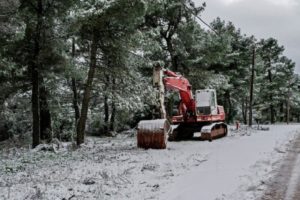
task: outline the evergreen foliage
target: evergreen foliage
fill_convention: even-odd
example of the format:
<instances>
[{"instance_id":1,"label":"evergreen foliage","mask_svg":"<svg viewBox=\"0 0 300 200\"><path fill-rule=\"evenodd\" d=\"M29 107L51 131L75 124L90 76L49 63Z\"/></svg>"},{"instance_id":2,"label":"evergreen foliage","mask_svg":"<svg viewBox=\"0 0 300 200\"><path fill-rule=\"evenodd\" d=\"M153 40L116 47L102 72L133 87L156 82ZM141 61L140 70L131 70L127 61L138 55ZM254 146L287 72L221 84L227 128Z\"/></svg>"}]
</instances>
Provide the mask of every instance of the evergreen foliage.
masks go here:
<instances>
[{"instance_id":1,"label":"evergreen foliage","mask_svg":"<svg viewBox=\"0 0 300 200\"><path fill-rule=\"evenodd\" d=\"M83 143L85 133L99 136L112 135L116 132L133 128L140 119L152 119L155 111L156 99L151 85L152 67L158 63L165 67L184 74L190 81L194 89L213 88L217 90L219 104L225 107L228 123L237 120L248 123L249 119L250 87L253 48L255 48L255 70L252 109L254 118L258 118L263 122L274 123L280 121L300 121L299 76L294 73L295 63L284 55L284 49L275 38L267 38L259 41L253 36L244 35L233 23L217 18L210 25L214 31L205 29L197 20L195 16L205 12L205 3L198 7L190 0L89 0L85 1L69 0L8 0L0 3L0 36L0 140L16 136L25 136L32 132L32 143L34 147L42 141L49 142L54 138L62 140L77 140L78 145ZM170 111L176 101L176 96L169 95Z\"/></svg>"}]
</instances>

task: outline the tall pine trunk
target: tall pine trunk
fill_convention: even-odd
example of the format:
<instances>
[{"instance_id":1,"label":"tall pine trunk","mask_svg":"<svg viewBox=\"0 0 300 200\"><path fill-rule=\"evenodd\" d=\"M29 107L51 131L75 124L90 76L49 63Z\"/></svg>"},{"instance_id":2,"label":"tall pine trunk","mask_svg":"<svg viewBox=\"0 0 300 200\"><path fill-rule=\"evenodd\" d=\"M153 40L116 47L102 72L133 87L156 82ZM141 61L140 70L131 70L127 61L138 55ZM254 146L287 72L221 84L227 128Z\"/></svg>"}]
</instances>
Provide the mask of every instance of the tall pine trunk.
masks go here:
<instances>
[{"instance_id":1,"label":"tall pine trunk","mask_svg":"<svg viewBox=\"0 0 300 200\"><path fill-rule=\"evenodd\" d=\"M108 135L109 129L109 110L108 97L108 93L110 81L110 79L109 75L106 74L105 77L105 81L104 102L104 130L103 128L104 133L100 133L100 135L103 134Z\"/></svg>"},{"instance_id":2,"label":"tall pine trunk","mask_svg":"<svg viewBox=\"0 0 300 200\"><path fill-rule=\"evenodd\" d=\"M32 95L31 99L32 103L32 124L33 122L32 131L32 146L33 148L40 144L40 125L39 100L39 76L38 67L35 65L33 65L31 70L32 70L31 78L32 86Z\"/></svg>"},{"instance_id":3,"label":"tall pine trunk","mask_svg":"<svg viewBox=\"0 0 300 200\"><path fill-rule=\"evenodd\" d=\"M109 112L108 97L106 93L104 96L104 134L108 134L108 133L109 129L108 131L109 116Z\"/></svg>"},{"instance_id":4,"label":"tall pine trunk","mask_svg":"<svg viewBox=\"0 0 300 200\"><path fill-rule=\"evenodd\" d=\"M275 112L273 102L273 96L271 92L269 96L270 100L270 116L271 124L274 124L275 122ZM269 82L272 83L273 79L272 81L272 74L270 69L269 68L268 73Z\"/></svg>"},{"instance_id":5,"label":"tall pine trunk","mask_svg":"<svg viewBox=\"0 0 300 200\"><path fill-rule=\"evenodd\" d=\"M283 122L284 120L284 104L282 101L280 104L280 111L281 117L280 118L280 122Z\"/></svg>"},{"instance_id":6,"label":"tall pine trunk","mask_svg":"<svg viewBox=\"0 0 300 200\"><path fill-rule=\"evenodd\" d=\"M77 145L84 143L85 128L86 124L87 117L89 105L90 95L92 87L93 80L96 68L96 64L97 46L98 39L96 36L96 30L94 30L92 42L91 46L90 59L90 65L88 73L87 81L86 81L84 93L82 102L81 113L78 123L77 128Z\"/></svg>"},{"instance_id":7,"label":"tall pine trunk","mask_svg":"<svg viewBox=\"0 0 300 200\"><path fill-rule=\"evenodd\" d=\"M47 101L48 92L45 87L44 82L42 77L40 77L41 84L40 87L40 96L39 100L40 104L40 131L41 139L46 141L49 142L52 140L52 131L51 120L51 116L49 108L48 99Z\"/></svg>"},{"instance_id":8,"label":"tall pine trunk","mask_svg":"<svg viewBox=\"0 0 300 200\"><path fill-rule=\"evenodd\" d=\"M255 66L255 47L253 48L252 61L251 77L250 82L250 87L249 104L249 122L248 120L249 124L248 124L251 128L252 124L253 113L252 115L253 98L254 82L255 68L254 70Z\"/></svg>"},{"instance_id":9,"label":"tall pine trunk","mask_svg":"<svg viewBox=\"0 0 300 200\"><path fill-rule=\"evenodd\" d=\"M116 81L114 77L112 80L112 91L113 95L112 96L111 111L110 126L110 131L114 131L115 129L115 121L116 111L115 98L114 94L115 96L115 89Z\"/></svg>"},{"instance_id":10,"label":"tall pine trunk","mask_svg":"<svg viewBox=\"0 0 300 200\"><path fill-rule=\"evenodd\" d=\"M80 114L78 102L79 101L78 96L77 87L76 78L73 76L71 79L72 88L73 96L73 106L75 113L75 127L77 127L77 124L80 117ZM72 38L72 57L74 61L75 58L75 40L76 39Z\"/></svg>"},{"instance_id":11,"label":"tall pine trunk","mask_svg":"<svg viewBox=\"0 0 300 200\"><path fill-rule=\"evenodd\" d=\"M286 101L286 123L289 124L290 120L290 103L291 91L290 86L291 88L291 80L289 80L288 93Z\"/></svg>"},{"instance_id":12,"label":"tall pine trunk","mask_svg":"<svg viewBox=\"0 0 300 200\"><path fill-rule=\"evenodd\" d=\"M73 106L75 113L75 125L77 128L77 124L80 117L80 112L78 102L79 101L78 96L77 87L76 80L73 76L71 81L72 83L73 99Z\"/></svg>"},{"instance_id":13,"label":"tall pine trunk","mask_svg":"<svg viewBox=\"0 0 300 200\"><path fill-rule=\"evenodd\" d=\"M247 98L243 98L242 101L242 111L243 123L246 124L247 124L247 110L248 106L247 102L248 102Z\"/></svg>"},{"instance_id":14,"label":"tall pine trunk","mask_svg":"<svg viewBox=\"0 0 300 200\"><path fill-rule=\"evenodd\" d=\"M228 89L225 93L225 97L227 104L227 121L230 122L232 121L233 116L232 109L232 105L230 92Z\"/></svg>"},{"instance_id":15,"label":"tall pine trunk","mask_svg":"<svg viewBox=\"0 0 300 200\"><path fill-rule=\"evenodd\" d=\"M39 69L40 61L39 63L40 48L41 32L43 21L43 9L42 0L38 0L37 3L37 7L36 11L37 17L37 22L35 30L32 34L34 38L32 38L34 41L34 49L31 62L29 61L31 69L31 75L32 91L32 95L31 99L32 103L32 124L33 122L32 131L32 146L33 148L40 144L40 114L39 93L39 87L40 89L39 82ZM26 25L30 26L29 24Z\"/></svg>"},{"instance_id":16,"label":"tall pine trunk","mask_svg":"<svg viewBox=\"0 0 300 200\"><path fill-rule=\"evenodd\" d=\"M115 101L113 99L111 107L111 111L110 126L110 131L114 131L115 129L115 123L116 109Z\"/></svg>"}]
</instances>

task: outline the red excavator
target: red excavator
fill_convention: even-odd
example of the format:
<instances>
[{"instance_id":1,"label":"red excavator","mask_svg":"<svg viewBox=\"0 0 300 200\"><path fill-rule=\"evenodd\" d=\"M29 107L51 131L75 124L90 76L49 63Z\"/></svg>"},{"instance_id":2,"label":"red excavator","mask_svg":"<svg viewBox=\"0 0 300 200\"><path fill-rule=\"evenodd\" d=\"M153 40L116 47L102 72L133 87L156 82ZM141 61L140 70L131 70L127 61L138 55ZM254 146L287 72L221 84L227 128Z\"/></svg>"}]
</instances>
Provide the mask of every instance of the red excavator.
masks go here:
<instances>
[{"instance_id":1,"label":"red excavator","mask_svg":"<svg viewBox=\"0 0 300 200\"><path fill-rule=\"evenodd\" d=\"M188 80L180 74L164 69L159 66L154 68L153 79L153 84L158 90L158 97L160 104L161 119L155 120L144 120L139 122L137 129L138 130L137 137L138 147L147 148L152 148L161 149L166 148L166 139L168 134L168 141L192 139L196 134L200 135L200 139L212 141L212 139L228 135L227 134L227 125L224 123L225 119L225 114L223 106L217 105L216 91L212 89L196 90L195 95L192 94L192 88ZM180 98L180 102L178 106L177 114L173 115L170 120L173 125L178 125L173 129L166 118L166 112L164 106L165 89L168 90L178 91Z\"/></svg>"}]
</instances>

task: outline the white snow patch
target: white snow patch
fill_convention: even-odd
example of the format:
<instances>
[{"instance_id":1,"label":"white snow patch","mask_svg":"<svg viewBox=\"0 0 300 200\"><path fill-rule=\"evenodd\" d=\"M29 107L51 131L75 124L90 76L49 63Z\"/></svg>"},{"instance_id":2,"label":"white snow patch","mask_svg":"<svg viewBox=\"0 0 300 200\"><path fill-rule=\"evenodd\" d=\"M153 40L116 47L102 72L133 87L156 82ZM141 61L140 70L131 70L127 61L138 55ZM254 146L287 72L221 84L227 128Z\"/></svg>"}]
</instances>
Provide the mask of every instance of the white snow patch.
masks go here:
<instances>
[{"instance_id":1,"label":"white snow patch","mask_svg":"<svg viewBox=\"0 0 300 200\"><path fill-rule=\"evenodd\" d=\"M207 200L218 199L238 200L243 199L254 199L261 195L264 188L264 182L270 178L272 170L279 166L279 160L292 140L299 133L300 125L275 125L270 127L270 131L254 131L249 130L243 131L244 133L236 134L230 133L235 136L216 140L211 143L202 143L199 147L199 152L206 151L210 151L208 161L184 175L177 178L171 186L167 189L165 194L160 197L161 200L165 199L174 200L188 199L190 200L203 199ZM244 137L237 135L247 135Z\"/></svg>"},{"instance_id":2,"label":"white snow patch","mask_svg":"<svg viewBox=\"0 0 300 200\"><path fill-rule=\"evenodd\" d=\"M207 200L214 199L228 199L232 200L251 199L259 196L264 187L264 182L272 175L271 171L279 165L278 160L284 155L289 144L298 133L299 125L278 125L270 127L270 131L261 131L243 128L239 131L231 131L228 136L211 142L193 141L169 142L166 150L145 150L136 148L136 139L135 134L118 135L114 138L99 138L89 137L86 142L81 148L74 151L71 144L64 144L59 148L55 145L55 152L48 151L48 146L38 151L34 150L13 148L0 152L0 199L105 199L123 200L158 199L167 200L178 199L203 199Z\"/></svg>"}]
</instances>

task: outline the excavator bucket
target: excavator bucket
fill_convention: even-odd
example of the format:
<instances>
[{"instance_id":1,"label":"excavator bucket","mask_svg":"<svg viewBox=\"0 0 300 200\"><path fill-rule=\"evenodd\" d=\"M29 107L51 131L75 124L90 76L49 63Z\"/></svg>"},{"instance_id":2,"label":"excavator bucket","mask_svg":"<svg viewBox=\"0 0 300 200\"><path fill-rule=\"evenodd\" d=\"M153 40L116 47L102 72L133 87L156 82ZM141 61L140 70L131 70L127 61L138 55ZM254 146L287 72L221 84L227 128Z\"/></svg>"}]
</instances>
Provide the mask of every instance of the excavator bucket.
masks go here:
<instances>
[{"instance_id":1,"label":"excavator bucket","mask_svg":"<svg viewBox=\"0 0 300 200\"><path fill-rule=\"evenodd\" d=\"M168 133L171 129L170 123L165 119L158 119L156 120L144 120L139 122L137 129L137 145L139 148L150 149L148 148L157 149L165 149L166 147L167 139L167 135Z\"/></svg>"}]
</instances>

